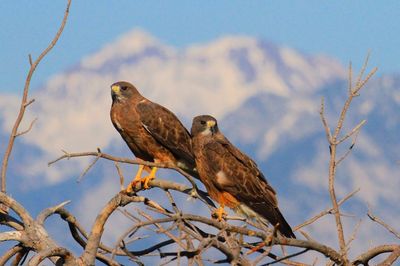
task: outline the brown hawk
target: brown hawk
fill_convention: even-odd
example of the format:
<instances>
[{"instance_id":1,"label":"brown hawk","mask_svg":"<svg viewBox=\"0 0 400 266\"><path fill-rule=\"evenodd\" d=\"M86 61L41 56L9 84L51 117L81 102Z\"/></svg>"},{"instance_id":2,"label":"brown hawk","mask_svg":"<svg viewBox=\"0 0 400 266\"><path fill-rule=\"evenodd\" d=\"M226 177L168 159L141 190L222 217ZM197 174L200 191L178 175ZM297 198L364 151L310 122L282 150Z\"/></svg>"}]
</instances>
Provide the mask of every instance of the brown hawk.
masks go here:
<instances>
[{"instance_id":1,"label":"brown hawk","mask_svg":"<svg viewBox=\"0 0 400 266\"><path fill-rule=\"evenodd\" d=\"M124 81L114 83L111 87L112 103L110 114L112 122L114 126L137 158L146 161L160 163L167 163L180 168L191 175L197 177L199 176L195 170L195 162L193 154L190 134L174 114L166 108L143 97L133 85ZM150 168L140 165L135 178L126 190L131 191L133 186L140 180L144 183L144 188L148 188L148 182L155 177L157 167L152 168L149 176L141 179L143 168L149 172Z\"/></svg>"},{"instance_id":2,"label":"brown hawk","mask_svg":"<svg viewBox=\"0 0 400 266\"><path fill-rule=\"evenodd\" d=\"M268 222L277 227L278 231L287 238L296 238L290 226L284 218L279 209L275 191L268 183L263 174L258 168L256 163L250 158L230 143L228 139L219 131L216 119L208 115L194 117L191 130L196 166L201 180L204 184L211 198L220 203L220 208L216 211L220 220L224 212L224 205L233 209L233 210L250 218L255 218L265 223Z\"/></svg>"}]
</instances>

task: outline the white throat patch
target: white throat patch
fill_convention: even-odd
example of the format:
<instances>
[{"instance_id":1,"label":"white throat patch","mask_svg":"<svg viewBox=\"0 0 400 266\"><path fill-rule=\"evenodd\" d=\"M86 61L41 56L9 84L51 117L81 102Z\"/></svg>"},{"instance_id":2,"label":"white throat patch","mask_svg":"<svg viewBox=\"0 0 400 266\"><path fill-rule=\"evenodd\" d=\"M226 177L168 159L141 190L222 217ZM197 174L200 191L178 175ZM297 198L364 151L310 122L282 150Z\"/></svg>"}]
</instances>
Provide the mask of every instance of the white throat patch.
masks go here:
<instances>
[{"instance_id":1,"label":"white throat patch","mask_svg":"<svg viewBox=\"0 0 400 266\"><path fill-rule=\"evenodd\" d=\"M212 134L211 130L209 129L211 128L207 128L207 129L201 132L201 135L206 136L208 136Z\"/></svg>"}]
</instances>

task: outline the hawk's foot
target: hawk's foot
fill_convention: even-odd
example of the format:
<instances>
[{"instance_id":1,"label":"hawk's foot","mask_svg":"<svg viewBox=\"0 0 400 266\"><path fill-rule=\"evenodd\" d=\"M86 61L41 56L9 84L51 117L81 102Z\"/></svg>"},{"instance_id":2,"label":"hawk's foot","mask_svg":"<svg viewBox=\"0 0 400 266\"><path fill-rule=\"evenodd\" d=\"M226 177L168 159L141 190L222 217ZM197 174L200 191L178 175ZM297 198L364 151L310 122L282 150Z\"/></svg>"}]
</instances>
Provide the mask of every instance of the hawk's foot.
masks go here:
<instances>
[{"instance_id":1,"label":"hawk's foot","mask_svg":"<svg viewBox=\"0 0 400 266\"><path fill-rule=\"evenodd\" d=\"M126 189L126 190L128 193L132 192L134 187L136 187L137 183L142 181L141 175L142 175L143 170L145 166L143 165L139 165L139 167L135 177L129 184Z\"/></svg>"},{"instance_id":2,"label":"hawk's foot","mask_svg":"<svg viewBox=\"0 0 400 266\"><path fill-rule=\"evenodd\" d=\"M224 209L224 206L221 205L219 208L212 213L212 217L215 217L220 223L227 215L227 214Z\"/></svg>"},{"instance_id":3,"label":"hawk's foot","mask_svg":"<svg viewBox=\"0 0 400 266\"><path fill-rule=\"evenodd\" d=\"M150 188L148 184L151 180L155 179L156 177L155 175L158 169L156 168L158 167L153 167L151 171L150 175L147 176L142 179L141 181L143 185L143 188L146 189Z\"/></svg>"}]
</instances>

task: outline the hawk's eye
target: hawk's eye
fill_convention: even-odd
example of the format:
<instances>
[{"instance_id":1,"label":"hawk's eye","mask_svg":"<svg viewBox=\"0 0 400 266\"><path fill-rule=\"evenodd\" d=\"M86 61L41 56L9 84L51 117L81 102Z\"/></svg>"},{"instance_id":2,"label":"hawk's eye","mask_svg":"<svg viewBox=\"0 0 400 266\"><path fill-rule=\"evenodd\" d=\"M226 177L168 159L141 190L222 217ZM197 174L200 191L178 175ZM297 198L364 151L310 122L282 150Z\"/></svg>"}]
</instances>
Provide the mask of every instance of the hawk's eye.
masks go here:
<instances>
[{"instance_id":1,"label":"hawk's eye","mask_svg":"<svg viewBox=\"0 0 400 266\"><path fill-rule=\"evenodd\" d=\"M121 90L126 91L127 90L127 86L123 86L122 85Z\"/></svg>"},{"instance_id":2,"label":"hawk's eye","mask_svg":"<svg viewBox=\"0 0 400 266\"><path fill-rule=\"evenodd\" d=\"M206 123L206 121L203 120L199 122L202 124L203 125L207 124Z\"/></svg>"}]
</instances>

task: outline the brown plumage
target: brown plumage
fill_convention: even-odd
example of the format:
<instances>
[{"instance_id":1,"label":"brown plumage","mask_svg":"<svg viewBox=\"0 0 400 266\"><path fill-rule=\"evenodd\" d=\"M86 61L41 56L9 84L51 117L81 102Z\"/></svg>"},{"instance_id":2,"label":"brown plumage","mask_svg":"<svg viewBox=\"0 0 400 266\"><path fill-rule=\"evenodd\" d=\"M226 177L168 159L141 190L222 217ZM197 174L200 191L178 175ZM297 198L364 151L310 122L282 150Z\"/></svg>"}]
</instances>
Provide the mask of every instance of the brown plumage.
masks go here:
<instances>
[{"instance_id":1,"label":"brown plumage","mask_svg":"<svg viewBox=\"0 0 400 266\"><path fill-rule=\"evenodd\" d=\"M222 207L226 205L234 210L251 218L261 218L262 221L267 221L273 225L279 224L277 228L280 233L287 237L296 238L291 228L284 218L279 209L275 191L269 184L255 162L229 142L229 140L219 131L216 119L211 116L203 115L194 118L191 131L193 144L193 148L198 172L201 180L206 187L210 197L217 201Z\"/></svg>"},{"instance_id":2,"label":"brown plumage","mask_svg":"<svg viewBox=\"0 0 400 266\"><path fill-rule=\"evenodd\" d=\"M190 134L175 115L166 108L143 97L133 85L127 82L121 81L115 83L111 86L112 90L112 105L110 113L111 119L113 124L136 157L144 161L169 163L184 170L193 176L197 177L197 173L195 170L195 163L192 148Z\"/></svg>"}]
</instances>

